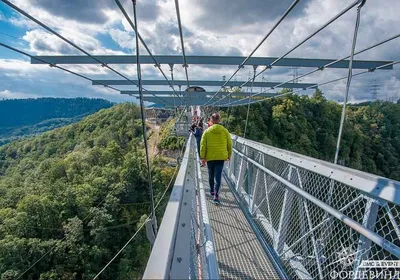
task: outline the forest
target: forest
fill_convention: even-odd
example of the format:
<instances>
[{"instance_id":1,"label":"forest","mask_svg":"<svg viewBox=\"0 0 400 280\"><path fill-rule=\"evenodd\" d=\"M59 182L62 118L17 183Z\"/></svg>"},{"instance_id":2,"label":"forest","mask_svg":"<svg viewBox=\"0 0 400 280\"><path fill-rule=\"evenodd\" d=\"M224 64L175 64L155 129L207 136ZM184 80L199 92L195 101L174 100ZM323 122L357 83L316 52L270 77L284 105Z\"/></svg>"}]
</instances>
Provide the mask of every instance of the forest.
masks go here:
<instances>
[{"instance_id":1,"label":"forest","mask_svg":"<svg viewBox=\"0 0 400 280\"><path fill-rule=\"evenodd\" d=\"M20 279L92 279L126 242L148 216L150 212L150 201L144 156L140 111L135 104L119 104L86 117L80 121L36 136L11 142L0 147L0 271L1 279L15 279L32 266ZM312 96L289 95L283 98L272 99L251 105L247 135L250 139L324 160L333 161L341 111L341 105L326 99L318 89ZM379 101L348 105L339 164L398 180L400 180L400 104ZM149 129L148 137L156 137L157 141L151 141L159 151L152 159L153 184L155 188L155 198L158 202L174 178L176 169L170 166L167 159L161 156L163 151L172 150L176 152L184 146L185 139L173 135L174 120L170 120L162 126L158 135ZM151 248L142 230L121 255L103 273L101 279L137 279L141 277ZM224 125L234 134L243 135L247 110L246 106L221 109L221 114ZM160 224L169 193L157 209L157 217ZM68 118L73 115L66 114L56 118ZM15 123L28 125L23 119ZM76 111L81 114L88 108ZM46 121L35 117L37 122ZM43 255L42 260L33 265ZM49 112L47 116L56 117Z\"/></svg>"},{"instance_id":2,"label":"forest","mask_svg":"<svg viewBox=\"0 0 400 280\"><path fill-rule=\"evenodd\" d=\"M98 110L111 107L114 104L103 99L73 98L38 98L36 99L9 99L0 101L0 146L7 143L20 138L41 133L79 121L84 117L98 111Z\"/></svg>"},{"instance_id":3,"label":"forest","mask_svg":"<svg viewBox=\"0 0 400 280\"><path fill-rule=\"evenodd\" d=\"M37 260L44 255L43 259L33 266L21 279L92 279L129 239L150 213L150 201L144 153L140 115L140 110L134 104L119 104L91 115L79 122L27 139L12 142L0 148L0 271L1 279L16 279ZM150 246L143 229L118 258L102 274L101 279L137 279L142 275L150 250ZM163 192L173 180L175 168L169 167L166 161L160 156L153 156L152 162L153 185L155 189L155 200L159 201ZM168 198L168 194L157 209L159 223Z\"/></svg>"},{"instance_id":4,"label":"forest","mask_svg":"<svg viewBox=\"0 0 400 280\"><path fill-rule=\"evenodd\" d=\"M342 108L340 104L326 99L319 89L311 96L288 95L284 97L271 99L251 105L247 133L248 138L277 147L327 161L333 162ZM339 164L396 180L400 180L400 102L395 103L382 101L375 101L358 104L352 104L347 107L345 124L339 157ZM225 108L221 114L225 126L235 135L243 136L247 111L247 105L229 108Z\"/></svg>"}]
</instances>

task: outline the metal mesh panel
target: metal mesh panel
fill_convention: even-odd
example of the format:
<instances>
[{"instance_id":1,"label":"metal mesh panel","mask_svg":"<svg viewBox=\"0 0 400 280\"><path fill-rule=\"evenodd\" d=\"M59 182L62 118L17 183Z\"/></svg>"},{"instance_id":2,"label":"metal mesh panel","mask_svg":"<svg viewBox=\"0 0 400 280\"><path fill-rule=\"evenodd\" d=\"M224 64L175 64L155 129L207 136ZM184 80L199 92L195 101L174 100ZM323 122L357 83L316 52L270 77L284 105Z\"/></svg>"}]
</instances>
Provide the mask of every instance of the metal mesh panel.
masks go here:
<instances>
[{"instance_id":1,"label":"metal mesh panel","mask_svg":"<svg viewBox=\"0 0 400 280\"><path fill-rule=\"evenodd\" d=\"M341 212L343 216L358 223L367 229L376 233L384 239L387 246L400 246L400 206L369 196L350 186L314 171L318 165L302 165L302 161L296 165L292 163L291 158L283 160L283 155L279 150L267 149L261 150L250 143L234 143L234 147L245 156L242 156L236 152L237 162L244 162L247 164L234 164L231 171L237 179L236 188L253 216L265 239L277 253L286 269L289 277L294 279L321 278L331 278L333 273L346 272L348 277L352 277L350 273L358 273L369 269L359 267L362 261L369 260L397 260L398 257L389 252L387 248L383 248L328 213L325 208L321 208L315 201L320 201ZM285 185L283 179L289 182L313 196L317 200L309 200ZM278 179L267 173L265 169L277 175L282 179ZM257 167L251 160L266 168ZM336 172L333 166L331 174Z\"/></svg>"}]
</instances>

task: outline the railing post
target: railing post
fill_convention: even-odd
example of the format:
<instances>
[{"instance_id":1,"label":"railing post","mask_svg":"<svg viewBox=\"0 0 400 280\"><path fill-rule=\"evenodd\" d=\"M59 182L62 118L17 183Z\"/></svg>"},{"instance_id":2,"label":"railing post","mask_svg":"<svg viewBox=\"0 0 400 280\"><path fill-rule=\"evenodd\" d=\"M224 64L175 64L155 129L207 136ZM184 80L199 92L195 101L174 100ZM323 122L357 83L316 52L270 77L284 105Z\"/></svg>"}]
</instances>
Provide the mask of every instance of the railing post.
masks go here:
<instances>
[{"instance_id":1,"label":"railing post","mask_svg":"<svg viewBox=\"0 0 400 280\"><path fill-rule=\"evenodd\" d=\"M243 174L245 167L244 169L245 163L247 166L245 158L243 156L241 157L240 158L240 165L239 169L238 176L236 179L236 190L239 195L241 195L241 186L240 181L242 176L244 176ZM243 151L244 156L245 154L246 146L244 144Z\"/></svg>"},{"instance_id":2,"label":"railing post","mask_svg":"<svg viewBox=\"0 0 400 280\"><path fill-rule=\"evenodd\" d=\"M290 220L291 213L293 202L294 197L294 193L290 190L287 188L285 188L284 199L281 213L278 231L278 237L277 241L275 245L275 249L278 253L278 254L282 253L284 246L285 241L288 227ZM291 165L289 168L287 179L289 182L291 179L293 167Z\"/></svg>"},{"instance_id":3,"label":"railing post","mask_svg":"<svg viewBox=\"0 0 400 280\"><path fill-rule=\"evenodd\" d=\"M260 184L259 179L260 181L260 173L261 173L259 169L257 167L255 177L255 185L253 189L253 191L251 195L251 200L250 213L252 213L253 215L254 211L255 197L257 195L256 191L257 192L258 187ZM266 194L267 196L267 193Z\"/></svg>"},{"instance_id":4,"label":"railing post","mask_svg":"<svg viewBox=\"0 0 400 280\"><path fill-rule=\"evenodd\" d=\"M251 207L252 201L251 203L252 195L252 187L253 165L249 162L247 160L247 190L248 206L251 211Z\"/></svg>"},{"instance_id":5,"label":"railing post","mask_svg":"<svg viewBox=\"0 0 400 280\"><path fill-rule=\"evenodd\" d=\"M356 279L358 274L360 264L364 260L368 260L369 255L371 246L371 240L360 234L360 238L359 240L355 258L353 269L354 274L353 275L353 279ZM363 227L370 229L372 231L374 231L380 205L379 201L375 199L369 198L366 205L364 213L363 223Z\"/></svg>"},{"instance_id":6,"label":"railing post","mask_svg":"<svg viewBox=\"0 0 400 280\"><path fill-rule=\"evenodd\" d=\"M236 165L236 159L237 157L235 153L233 151L232 154L229 164L228 172L228 176L231 180L232 178L232 173L234 172L233 168L234 169ZM234 149L236 143L237 137L233 139L232 140L232 145Z\"/></svg>"}]
</instances>

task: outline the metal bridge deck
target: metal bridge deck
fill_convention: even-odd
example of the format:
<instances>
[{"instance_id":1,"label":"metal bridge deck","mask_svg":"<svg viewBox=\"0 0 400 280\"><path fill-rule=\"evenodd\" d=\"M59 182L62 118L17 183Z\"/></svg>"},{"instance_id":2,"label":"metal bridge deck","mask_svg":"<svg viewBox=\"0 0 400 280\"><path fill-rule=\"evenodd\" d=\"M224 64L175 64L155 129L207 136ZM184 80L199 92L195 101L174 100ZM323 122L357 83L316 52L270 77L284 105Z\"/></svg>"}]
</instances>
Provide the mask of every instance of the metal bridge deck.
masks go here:
<instances>
[{"instance_id":1,"label":"metal bridge deck","mask_svg":"<svg viewBox=\"0 0 400 280\"><path fill-rule=\"evenodd\" d=\"M221 279L279 279L279 275L260 244L256 236L241 210L233 194L223 178L220 193L220 197L221 205L215 205L211 200L209 192L208 176L207 167L202 167L202 179L208 198L207 204L208 212L215 242L215 249L219 268L219 272Z\"/></svg>"}]
</instances>

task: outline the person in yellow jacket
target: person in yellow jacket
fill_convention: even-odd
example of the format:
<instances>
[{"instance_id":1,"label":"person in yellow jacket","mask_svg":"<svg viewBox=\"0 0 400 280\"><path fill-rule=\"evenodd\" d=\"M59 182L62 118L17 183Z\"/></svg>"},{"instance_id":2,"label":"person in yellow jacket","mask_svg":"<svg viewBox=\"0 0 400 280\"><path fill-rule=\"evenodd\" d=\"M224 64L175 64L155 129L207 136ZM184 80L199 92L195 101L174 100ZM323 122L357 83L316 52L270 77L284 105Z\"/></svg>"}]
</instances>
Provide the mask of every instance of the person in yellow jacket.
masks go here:
<instances>
[{"instance_id":1,"label":"person in yellow jacket","mask_svg":"<svg viewBox=\"0 0 400 280\"><path fill-rule=\"evenodd\" d=\"M219 193L221 182L222 172L225 160L229 160L232 154L232 141L229 133L227 129L220 125L220 117L218 113L214 113L211 117L212 126L211 126L206 130L203 133L200 144L200 156L203 165L207 162L209 178L210 192L214 199L213 199L215 203L219 203Z\"/></svg>"}]
</instances>

